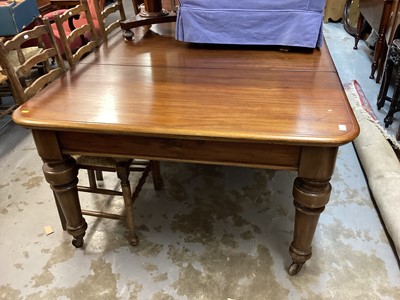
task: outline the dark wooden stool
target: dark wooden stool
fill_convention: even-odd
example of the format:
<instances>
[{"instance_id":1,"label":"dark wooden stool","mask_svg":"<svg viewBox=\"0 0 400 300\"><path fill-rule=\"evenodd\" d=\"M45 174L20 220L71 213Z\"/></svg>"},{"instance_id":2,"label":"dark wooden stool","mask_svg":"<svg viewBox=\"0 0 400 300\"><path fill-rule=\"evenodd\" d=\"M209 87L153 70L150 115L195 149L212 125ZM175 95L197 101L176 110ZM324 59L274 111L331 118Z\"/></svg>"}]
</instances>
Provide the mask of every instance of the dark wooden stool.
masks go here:
<instances>
[{"instance_id":1,"label":"dark wooden stool","mask_svg":"<svg viewBox=\"0 0 400 300\"><path fill-rule=\"evenodd\" d=\"M385 70L380 90L378 95L377 106L379 111L384 105L386 100L392 103L391 104L389 110L384 120L385 126L386 128L393 123L393 117L396 112L400 110L398 99L400 95L400 76L399 72L400 58L400 39L395 39L392 43L390 47L386 63ZM396 71L397 77L396 77L393 95L392 97L388 97L387 94L392 77L394 68ZM396 136L397 139L400 139L400 126Z\"/></svg>"}]
</instances>

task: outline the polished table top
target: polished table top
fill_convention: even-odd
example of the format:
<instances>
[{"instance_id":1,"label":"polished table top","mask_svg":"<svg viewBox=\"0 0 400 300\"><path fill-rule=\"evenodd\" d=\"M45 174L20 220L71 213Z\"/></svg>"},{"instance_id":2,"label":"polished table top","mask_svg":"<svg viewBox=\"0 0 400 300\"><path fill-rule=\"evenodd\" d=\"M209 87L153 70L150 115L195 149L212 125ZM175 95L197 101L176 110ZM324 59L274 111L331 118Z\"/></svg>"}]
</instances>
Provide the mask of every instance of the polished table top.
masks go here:
<instances>
[{"instance_id":1,"label":"polished table top","mask_svg":"<svg viewBox=\"0 0 400 300\"><path fill-rule=\"evenodd\" d=\"M341 145L354 139L359 129L337 75L336 70L325 46L321 50L293 52L285 52L269 48L205 46L191 45L176 41L170 36L162 36L151 31L138 41L127 42L117 35L93 55L88 57L61 78L48 86L33 99L21 106L13 116L16 122L27 127L55 129L68 128L72 130L142 135L173 136L184 138L202 137L206 139L227 140L242 140L302 144Z\"/></svg>"}]
</instances>

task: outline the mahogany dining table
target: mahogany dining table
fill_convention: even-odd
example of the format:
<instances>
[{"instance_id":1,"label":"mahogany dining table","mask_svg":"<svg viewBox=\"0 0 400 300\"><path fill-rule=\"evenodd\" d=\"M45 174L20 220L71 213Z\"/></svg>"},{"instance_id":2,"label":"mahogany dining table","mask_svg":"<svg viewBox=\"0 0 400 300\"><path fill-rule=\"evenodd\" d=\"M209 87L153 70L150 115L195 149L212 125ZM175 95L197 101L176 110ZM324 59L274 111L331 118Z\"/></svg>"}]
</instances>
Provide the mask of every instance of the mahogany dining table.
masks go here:
<instances>
[{"instance_id":1,"label":"mahogany dining table","mask_svg":"<svg viewBox=\"0 0 400 300\"><path fill-rule=\"evenodd\" d=\"M16 123L31 129L38 152L44 163L43 172L66 218L67 232L73 236L73 244L77 247L82 246L87 224L82 216L77 189L77 174L76 161L70 156L77 154L96 156L131 157L155 160L241 166L281 170L298 171L293 186L295 214L293 239L289 251L293 262L289 268L290 275L295 275L312 255L312 241L320 215L329 200L331 189L330 180L334 170L338 147L355 139L359 133L359 127L345 94L326 45L313 50L272 47L262 47L218 45L194 45L174 40L174 24L154 25L143 34L135 34L134 41L125 40L118 34L13 112L13 119Z\"/></svg>"}]
</instances>

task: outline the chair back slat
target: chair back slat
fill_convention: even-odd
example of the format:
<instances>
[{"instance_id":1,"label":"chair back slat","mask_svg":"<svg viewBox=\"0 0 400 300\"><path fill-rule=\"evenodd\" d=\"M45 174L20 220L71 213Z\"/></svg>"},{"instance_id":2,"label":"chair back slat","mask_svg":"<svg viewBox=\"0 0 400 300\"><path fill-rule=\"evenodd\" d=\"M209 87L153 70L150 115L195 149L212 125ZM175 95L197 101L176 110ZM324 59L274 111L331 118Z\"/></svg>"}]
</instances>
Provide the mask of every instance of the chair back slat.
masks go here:
<instances>
[{"instance_id":1,"label":"chair back slat","mask_svg":"<svg viewBox=\"0 0 400 300\"><path fill-rule=\"evenodd\" d=\"M102 34L102 38L103 42L107 41L110 34L120 27L120 22L126 20L126 16L122 0L116 0L116 2L112 4L107 6L103 9L101 9L99 3L96 1L94 1L94 4L100 29ZM108 18L113 14L118 12L120 17L112 22ZM105 24L109 23L109 25Z\"/></svg>"},{"instance_id":2,"label":"chair back slat","mask_svg":"<svg viewBox=\"0 0 400 300\"><path fill-rule=\"evenodd\" d=\"M88 24L83 24L81 27L73 29L68 36L66 35L67 40L70 45L75 39L80 38L80 37L85 35L85 33L90 31L91 29L90 25Z\"/></svg>"},{"instance_id":3,"label":"chair back slat","mask_svg":"<svg viewBox=\"0 0 400 300\"><path fill-rule=\"evenodd\" d=\"M54 19L64 51L70 67L72 67L80 61L84 55L94 51L94 49L99 46L94 24L88 5L87 0L81 0L80 4L67 10L62 15L55 15ZM82 39L79 48L75 49L72 48L72 44L78 39ZM79 18L81 25L76 29L73 22Z\"/></svg>"},{"instance_id":4,"label":"chair back slat","mask_svg":"<svg viewBox=\"0 0 400 300\"><path fill-rule=\"evenodd\" d=\"M98 45L96 42L92 41L87 44L79 48L74 54L74 60L77 62L81 60L86 54L93 51L93 49L97 47Z\"/></svg>"},{"instance_id":5,"label":"chair back slat","mask_svg":"<svg viewBox=\"0 0 400 300\"><path fill-rule=\"evenodd\" d=\"M21 46L29 40L35 39L39 41L42 41L43 37L42 36L48 35L48 31L46 27L42 27L43 24L38 24L38 25L33 28L33 29L25 31L23 31L14 36L12 39L7 41L7 46L5 47L9 50L14 50L21 49Z\"/></svg>"},{"instance_id":6,"label":"chair back slat","mask_svg":"<svg viewBox=\"0 0 400 300\"><path fill-rule=\"evenodd\" d=\"M81 6L83 2L81 0L81 4L78 5L69 9L65 10L62 14L58 15L59 20L61 20L61 22L65 22L66 21L71 17L75 16L79 16L83 10Z\"/></svg>"},{"instance_id":7,"label":"chair back slat","mask_svg":"<svg viewBox=\"0 0 400 300\"><path fill-rule=\"evenodd\" d=\"M37 92L41 90L41 87L43 87L49 83L50 83L60 76L64 71L60 69L53 69L48 73L44 76L39 77L35 82L36 83L31 85L25 89L25 93L29 99L30 98L33 97Z\"/></svg>"},{"instance_id":8,"label":"chair back slat","mask_svg":"<svg viewBox=\"0 0 400 300\"><path fill-rule=\"evenodd\" d=\"M41 63L42 63L46 62L57 54L56 50L54 49L46 49L44 50L38 54L26 60L23 64L16 68L15 67L17 75L21 77L25 77L29 76L31 71L33 67ZM45 71L49 71L51 70L47 70Z\"/></svg>"}]
</instances>

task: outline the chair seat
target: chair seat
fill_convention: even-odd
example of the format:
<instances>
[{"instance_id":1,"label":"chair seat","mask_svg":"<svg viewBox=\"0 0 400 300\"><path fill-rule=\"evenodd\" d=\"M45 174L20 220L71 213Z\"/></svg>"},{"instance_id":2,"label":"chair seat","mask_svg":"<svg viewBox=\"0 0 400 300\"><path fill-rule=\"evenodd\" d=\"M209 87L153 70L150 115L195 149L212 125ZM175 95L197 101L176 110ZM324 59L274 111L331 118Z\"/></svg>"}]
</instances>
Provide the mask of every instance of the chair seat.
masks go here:
<instances>
[{"instance_id":1,"label":"chair seat","mask_svg":"<svg viewBox=\"0 0 400 300\"><path fill-rule=\"evenodd\" d=\"M4 83L7 79L7 76L0 73L0 84Z\"/></svg>"},{"instance_id":2,"label":"chair seat","mask_svg":"<svg viewBox=\"0 0 400 300\"><path fill-rule=\"evenodd\" d=\"M35 46L34 47L30 47L24 48L21 49L25 60L27 60L39 54L43 51L43 49ZM8 58L11 64L14 68L21 65L19 62L18 57L17 51L12 51L8 54Z\"/></svg>"},{"instance_id":3,"label":"chair seat","mask_svg":"<svg viewBox=\"0 0 400 300\"><path fill-rule=\"evenodd\" d=\"M92 169L96 169L100 168L105 169L115 169L117 165L117 163L115 159L110 157L97 157L89 156L75 155L77 156L73 156L79 166ZM133 161L133 158L128 160Z\"/></svg>"}]
</instances>

